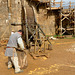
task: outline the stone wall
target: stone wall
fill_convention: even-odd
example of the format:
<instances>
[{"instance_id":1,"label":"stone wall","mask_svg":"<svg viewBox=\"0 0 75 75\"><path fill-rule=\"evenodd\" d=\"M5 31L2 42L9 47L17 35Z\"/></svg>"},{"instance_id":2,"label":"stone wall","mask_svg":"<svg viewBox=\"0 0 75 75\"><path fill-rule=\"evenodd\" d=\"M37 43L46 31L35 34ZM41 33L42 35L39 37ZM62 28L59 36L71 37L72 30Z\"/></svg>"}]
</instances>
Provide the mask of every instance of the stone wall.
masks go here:
<instances>
[{"instance_id":1,"label":"stone wall","mask_svg":"<svg viewBox=\"0 0 75 75\"><path fill-rule=\"evenodd\" d=\"M9 30L8 21L9 23L8 16L8 11L7 4L7 0L0 0L0 38L4 38L2 37L6 36L4 37L9 36ZM3 33L6 32L5 34Z\"/></svg>"},{"instance_id":2,"label":"stone wall","mask_svg":"<svg viewBox=\"0 0 75 75\"><path fill-rule=\"evenodd\" d=\"M12 23L19 24L21 24L21 4L20 0L10 0L11 2L11 13L10 11L8 3L9 0L0 0L0 31L1 29L0 34L0 39L7 38L9 38L10 35L12 30L17 31L22 28L20 27L22 26L11 26Z\"/></svg>"},{"instance_id":3,"label":"stone wall","mask_svg":"<svg viewBox=\"0 0 75 75\"><path fill-rule=\"evenodd\" d=\"M38 23L42 26L41 27L47 36L48 35L54 35L55 33L55 15L54 14L50 15L52 13L47 14L47 10L43 9L39 9L38 19Z\"/></svg>"},{"instance_id":4,"label":"stone wall","mask_svg":"<svg viewBox=\"0 0 75 75\"><path fill-rule=\"evenodd\" d=\"M21 4L20 0L11 0L11 23L14 24L19 24L20 25L21 23ZM15 32L19 30L20 28L21 30L21 26L11 26L13 28L11 29L15 31Z\"/></svg>"},{"instance_id":5,"label":"stone wall","mask_svg":"<svg viewBox=\"0 0 75 75\"><path fill-rule=\"evenodd\" d=\"M20 27L22 26L11 26L11 22L13 24L21 24L21 0L10 0L8 1L11 1L11 5L7 3L8 0L0 0L0 31L1 29L0 34L1 37L0 38L9 37L12 30L17 31L22 28ZM55 32L56 28L55 30L56 22L56 16L60 13L55 13L58 11L54 12L56 11L47 11L45 7L45 6L40 5L38 9L35 7L35 2L32 4L35 10L34 9L35 13L35 16L38 24L40 24L41 28L42 28L46 35L55 35L56 33L55 34L56 30Z\"/></svg>"},{"instance_id":6,"label":"stone wall","mask_svg":"<svg viewBox=\"0 0 75 75\"><path fill-rule=\"evenodd\" d=\"M37 23L40 24L41 27L45 34L47 35L55 35L56 34L56 26L59 26L59 22L60 20L57 17L59 17L59 13L58 10L48 10L44 6L41 5L39 7L38 10L34 7L35 11L34 12L35 12L35 17L36 17ZM59 28L57 27L57 28ZM34 5L35 6L35 5Z\"/></svg>"}]
</instances>

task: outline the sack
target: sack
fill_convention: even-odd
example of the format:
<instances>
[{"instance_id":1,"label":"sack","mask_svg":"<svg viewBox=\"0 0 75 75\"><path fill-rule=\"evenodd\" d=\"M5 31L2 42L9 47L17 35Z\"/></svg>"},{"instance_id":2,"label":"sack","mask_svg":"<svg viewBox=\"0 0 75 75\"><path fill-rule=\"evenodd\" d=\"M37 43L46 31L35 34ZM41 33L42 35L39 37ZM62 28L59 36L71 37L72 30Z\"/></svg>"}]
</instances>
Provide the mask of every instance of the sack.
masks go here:
<instances>
[{"instance_id":1,"label":"sack","mask_svg":"<svg viewBox=\"0 0 75 75\"><path fill-rule=\"evenodd\" d=\"M21 50L17 50L18 59L19 65L21 69L25 69L28 65L27 60L27 55L25 51Z\"/></svg>"}]
</instances>

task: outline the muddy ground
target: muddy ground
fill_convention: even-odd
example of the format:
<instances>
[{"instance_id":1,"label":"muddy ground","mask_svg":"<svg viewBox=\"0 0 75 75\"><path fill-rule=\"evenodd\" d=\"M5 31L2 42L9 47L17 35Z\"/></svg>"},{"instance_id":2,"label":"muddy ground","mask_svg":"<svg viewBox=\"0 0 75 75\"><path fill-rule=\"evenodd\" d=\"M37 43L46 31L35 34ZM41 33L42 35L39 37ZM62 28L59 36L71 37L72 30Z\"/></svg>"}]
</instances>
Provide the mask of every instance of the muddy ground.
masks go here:
<instances>
[{"instance_id":1,"label":"muddy ground","mask_svg":"<svg viewBox=\"0 0 75 75\"><path fill-rule=\"evenodd\" d=\"M49 54L49 58L43 57L45 56L39 57L37 57L37 60L34 60L28 53L28 66L26 69L25 68L23 73L16 74L19 75L75 75L75 39L62 39L58 40L51 40L53 46L53 50L48 51L48 50L45 51ZM8 71L7 65L7 61L8 61L7 57L4 56L4 48L2 47L0 47L0 75L15 75L14 70L13 68L9 70Z\"/></svg>"}]
</instances>

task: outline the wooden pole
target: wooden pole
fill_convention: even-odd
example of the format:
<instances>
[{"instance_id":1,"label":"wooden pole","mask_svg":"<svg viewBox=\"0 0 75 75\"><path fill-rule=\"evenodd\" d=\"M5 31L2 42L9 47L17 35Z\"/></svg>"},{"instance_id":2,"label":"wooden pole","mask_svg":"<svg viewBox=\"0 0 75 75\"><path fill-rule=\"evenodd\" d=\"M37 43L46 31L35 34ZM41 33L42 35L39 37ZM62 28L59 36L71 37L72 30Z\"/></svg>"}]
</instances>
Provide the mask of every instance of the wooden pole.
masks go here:
<instances>
[{"instance_id":1,"label":"wooden pole","mask_svg":"<svg viewBox=\"0 0 75 75\"><path fill-rule=\"evenodd\" d=\"M26 31L25 29L26 33L25 35L26 37L26 43L29 48L29 46L28 35L28 30L27 26L28 28L27 18L27 14L26 5L26 1L21 0L22 4L21 2L21 6L23 6L25 11L25 17L26 27Z\"/></svg>"},{"instance_id":2,"label":"wooden pole","mask_svg":"<svg viewBox=\"0 0 75 75\"><path fill-rule=\"evenodd\" d=\"M36 31L35 38L35 42L34 53L36 53L36 49L37 39L37 33ZM36 25L36 29L37 31L37 27Z\"/></svg>"},{"instance_id":3,"label":"wooden pole","mask_svg":"<svg viewBox=\"0 0 75 75\"><path fill-rule=\"evenodd\" d=\"M9 24L9 33L11 36L11 13L12 15L11 6L11 0L8 0L8 10L9 16L8 14Z\"/></svg>"},{"instance_id":4,"label":"wooden pole","mask_svg":"<svg viewBox=\"0 0 75 75\"><path fill-rule=\"evenodd\" d=\"M74 7L74 37L75 35L75 5Z\"/></svg>"},{"instance_id":5,"label":"wooden pole","mask_svg":"<svg viewBox=\"0 0 75 75\"><path fill-rule=\"evenodd\" d=\"M36 54L36 43L37 43L37 39L35 38L35 46L34 46L34 53ZM36 36L35 36L36 37Z\"/></svg>"},{"instance_id":6,"label":"wooden pole","mask_svg":"<svg viewBox=\"0 0 75 75\"><path fill-rule=\"evenodd\" d=\"M61 20L61 37L62 35L62 18ZM62 11L61 13L61 18L62 16Z\"/></svg>"},{"instance_id":7,"label":"wooden pole","mask_svg":"<svg viewBox=\"0 0 75 75\"><path fill-rule=\"evenodd\" d=\"M60 11L60 16L61 20L60 18L60 22L61 34L60 34L62 37L62 8ZM62 5L63 1L61 0L60 5L61 9L62 7Z\"/></svg>"},{"instance_id":8,"label":"wooden pole","mask_svg":"<svg viewBox=\"0 0 75 75\"><path fill-rule=\"evenodd\" d=\"M11 7L11 0L8 0L8 7Z\"/></svg>"},{"instance_id":9,"label":"wooden pole","mask_svg":"<svg viewBox=\"0 0 75 75\"><path fill-rule=\"evenodd\" d=\"M63 1L61 0L60 5L61 9L62 7L62 5Z\"/></svg>"},{"instance_id":10,"label":"wooden pole","mask_svg":"<svg viewBox=\"0 0 75 75\"><path fill-rule=\"evenodd\" d=\"M45 39L44 40L44 54L46 49Z\"/></svg>"},{"instance_id":11,"label":"wooden pole","mask_svg":"<svg viewBox=\"0 0 75 75\"><path fill-rule=\"evenodd\" d=\"M62 37L62 8L60 11L60 27L61 31L60 34Z\"/></svg>"},{"instance_id":12,"label":"wooden pole","mask_svg":"<svg viewBox=\"0 0 75 75\"><path fill-rule=\"evenodd\" d=\"M55 0L53 0L53 5L55 8Z\"/></svg>"},{"instance_id":13,"label":"wooden pole","mask_svg":"<svg viewBox=\"0 0 75 75\"><path fill-rule=\"evenodd\" d=\"M51 10L51 0L50 0L49 5Z\"/></svg>"},{"instance_id":14,"label":"wooden pole","mask_svg":"<svg viewBox=\"0 0 75 75\"><path fill-rule=\"evenodd\" d=\"M69 3L69 12L71 12L71 0Z\"/></svg>"}]
</instances>

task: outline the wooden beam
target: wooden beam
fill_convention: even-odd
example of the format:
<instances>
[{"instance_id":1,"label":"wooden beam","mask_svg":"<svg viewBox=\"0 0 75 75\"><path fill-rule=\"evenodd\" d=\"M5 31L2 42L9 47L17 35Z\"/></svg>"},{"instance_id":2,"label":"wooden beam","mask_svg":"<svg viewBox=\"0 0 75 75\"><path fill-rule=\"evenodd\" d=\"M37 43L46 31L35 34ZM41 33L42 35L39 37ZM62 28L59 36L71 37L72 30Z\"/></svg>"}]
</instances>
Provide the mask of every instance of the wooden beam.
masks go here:
<instances>
[{"instance_id":1,"label":"wooden beam","mask_svg":"<svg viewBox=\"0 0 75 75\"><path fill-rule=\"evenodd\" d=\"M69 3L69 10L71 13L71 0Z\"/></svg>"},{"instance_id":2,"label":"wooden beam","mask_svg":"<svg viewBox=\"0 0 75 75\"><path fill-rule=\"evenodd\" d=\"M60 20L62 21L66 19L70 20L69 19L68 17L64 17L64 18Z\"/></svg>"},{"instance_id":3,"label":"wooden beam","mask_svg":"<svg viewBox=\"0 0 75 75\"><path fill-rule=\"evenodd\" d=\"M10 24L14 26L19 26L23 24Z\"/></svg>"},{"instance_id":4,"label":"wooden beam","mask_svg":"<svg viewBox=\"0 0 75 75\"><path fill-rule=\"evenodd\" d=\"M69 29L65 29L68 30L74 30L75 28L67 28Z\"/></svg>"},{"instance_id":5,"label":"wooden beam","mask_svg":"<svg viewBox=\"0 0 75 75\"><path fill-rule=\"evenodd\" d=\"M70 13L68 14L61 14L65 17L66 17L70 15Z\"/></svg>"},{"instance_id":6,"label":"wooden beam","mask_svg":"<svg viewBox=\"0 0 75 75\"><path fill-rule=\"evenodd\" d=\"M63 1L61 0L60 5L60 7L62 7Z\"/></svg>"},{"instance_id":7,"label":"wooden beam","mask_svg":"<svg viewBox=\"0 0 75 75\"><path fill-rule=\"evenodd\" d=\"M55 2L55 4L60 4L61 2ZM53 3L52 1L51 3ZM62 2L62 3L63 3L64 2Z\"/></svg>"},{"instance_id":8,"label":"wooden beam","mask_svg":"<svg viewBox=\"0 0 75 75\"><path fill-rule=\"evenodd\" d=\"M62 8L58 7L53 7L49 8L49 7L45 9L50 10L58 10Z\"/></svg>"},{"instance_id":9,"label":"wooden beam","mask_svg":"<svg viewBox=\"0 0 75 75\"><path fill-rule=\"evenodd\" d=\"M33 1L45 3L49 3L51 1L47 0L31 0Z\"/></svg>"}]
</instances>

